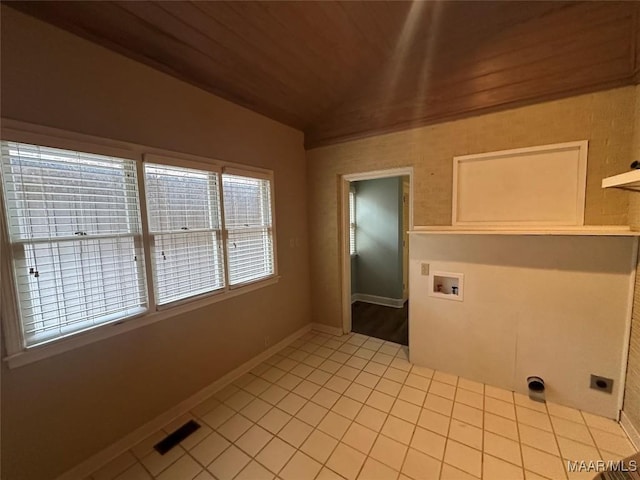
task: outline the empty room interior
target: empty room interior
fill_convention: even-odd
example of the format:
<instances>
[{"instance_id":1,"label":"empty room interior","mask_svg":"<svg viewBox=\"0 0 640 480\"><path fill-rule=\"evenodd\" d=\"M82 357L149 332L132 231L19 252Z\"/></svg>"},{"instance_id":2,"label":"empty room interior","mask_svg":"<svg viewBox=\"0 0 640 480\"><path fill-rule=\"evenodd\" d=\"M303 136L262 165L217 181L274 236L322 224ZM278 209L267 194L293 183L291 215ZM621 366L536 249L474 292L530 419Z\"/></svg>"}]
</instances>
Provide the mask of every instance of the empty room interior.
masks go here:
<instances>
[{"instance_id":1,"label":"empty room interior","mask_svg":"<svg viewBox=\"0 0 640 480\"><path fill-rule=\"evenodd\" d=\"M637 479L640 450L640 278L637 274L640 227L640 2L560 1L411 1L203 2L199 1L0 2L0 316L0 478L7 480L516 480Z\"/></svg>"}]
</instances>

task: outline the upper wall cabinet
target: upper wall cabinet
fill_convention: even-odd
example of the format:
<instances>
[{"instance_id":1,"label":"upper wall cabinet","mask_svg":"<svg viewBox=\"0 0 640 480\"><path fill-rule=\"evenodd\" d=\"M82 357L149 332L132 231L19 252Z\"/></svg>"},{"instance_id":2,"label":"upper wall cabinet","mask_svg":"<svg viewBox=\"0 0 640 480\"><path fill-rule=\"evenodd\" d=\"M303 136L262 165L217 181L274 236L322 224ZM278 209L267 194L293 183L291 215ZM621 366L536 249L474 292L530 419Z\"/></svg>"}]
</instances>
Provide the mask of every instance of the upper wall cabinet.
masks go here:
<instances>
[{"instance_id":1,"label":"upper wall cabinet","mask_svg":"<svg viewBox=\"0 0 640 480\"><path fill-rule=\"evenodd\" d=\"M584 224L584 212L588 141L582 141L455 157L453 161L453 191L452 222L454 226L476 226L480 227L501 226L572 226Z\"/></svg>"}]
</instances>

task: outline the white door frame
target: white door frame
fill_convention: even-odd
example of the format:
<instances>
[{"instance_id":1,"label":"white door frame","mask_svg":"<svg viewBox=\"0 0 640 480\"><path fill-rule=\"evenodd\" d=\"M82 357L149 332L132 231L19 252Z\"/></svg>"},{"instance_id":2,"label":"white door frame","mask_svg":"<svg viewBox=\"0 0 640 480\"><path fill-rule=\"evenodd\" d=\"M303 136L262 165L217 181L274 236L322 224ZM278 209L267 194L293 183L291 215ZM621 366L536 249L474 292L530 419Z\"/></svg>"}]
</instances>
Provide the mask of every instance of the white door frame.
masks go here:
<instances>
[{"instance_id":1,"label":"white door frame","mask_svg":"<svg viewBox=\"0 0 640 480\"><path fill-rule=\"evenodd\" d=\"M409 230L413 229L413 198L414 192L413 183L414 167L402 167L391 169L381 170L359 173L342 175L340 183L341 188L340 195L340 223L341 227L340 232L340 238L342 294L342 329L345 334L351 332L352 325L351 310L351 263L349 234L350 230L349 207L349 197L350 183L355 181L394 177L409 176Z\"/></svg>"}]
</instances>

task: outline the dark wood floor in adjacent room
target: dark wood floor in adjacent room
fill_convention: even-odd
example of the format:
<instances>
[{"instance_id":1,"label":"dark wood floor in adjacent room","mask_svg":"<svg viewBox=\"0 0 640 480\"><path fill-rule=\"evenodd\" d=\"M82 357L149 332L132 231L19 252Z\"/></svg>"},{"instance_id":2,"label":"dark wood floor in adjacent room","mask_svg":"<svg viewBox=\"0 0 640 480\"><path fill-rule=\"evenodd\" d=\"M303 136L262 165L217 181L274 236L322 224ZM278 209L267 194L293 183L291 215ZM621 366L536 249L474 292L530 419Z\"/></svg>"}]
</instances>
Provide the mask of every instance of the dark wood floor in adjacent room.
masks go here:
<instances>
[{"instance_id":1,"label":"dark wood floor in adjacent room","mask_svg":"<svg viewBox=\"0 0 640 480\"><path fill-rule=\"evenodd\" d=\"M386 340L404 345L408 345L408 300L402 308L396 308L361 302L356 302L352 304L352 331L358 333Z\"/></svg>"}]
</instances>

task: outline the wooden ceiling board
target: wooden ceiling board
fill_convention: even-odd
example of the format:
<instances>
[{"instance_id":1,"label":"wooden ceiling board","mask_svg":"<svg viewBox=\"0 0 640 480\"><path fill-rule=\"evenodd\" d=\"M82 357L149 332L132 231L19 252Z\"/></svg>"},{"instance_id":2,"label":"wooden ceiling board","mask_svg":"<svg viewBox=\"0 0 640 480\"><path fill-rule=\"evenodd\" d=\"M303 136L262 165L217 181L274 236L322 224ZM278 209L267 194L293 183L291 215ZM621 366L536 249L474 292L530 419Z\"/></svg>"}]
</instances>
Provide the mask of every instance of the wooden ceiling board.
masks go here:
<instances>
[{"instance_id":1,"label":"wooden ceiling board","mask_svg":"<svg viewBox=\"0 0 640 480\"><path fill-rule=\"evenodd\" d=\"M206 2L204 1L5 2L10 6L48 22L276 120L304 131L308 148L352 139L605 88L640 82L640 2L605 2L545 1L506 2L316 1L224 1Z\"/></svg>"}]
</instances>

